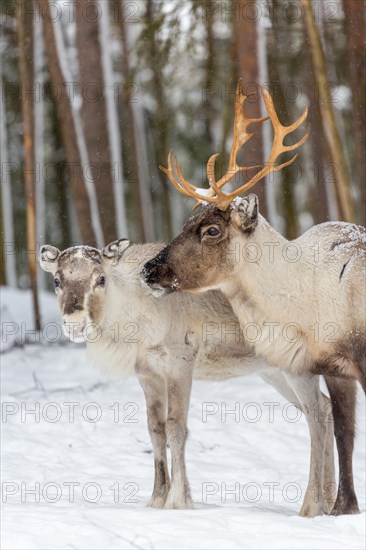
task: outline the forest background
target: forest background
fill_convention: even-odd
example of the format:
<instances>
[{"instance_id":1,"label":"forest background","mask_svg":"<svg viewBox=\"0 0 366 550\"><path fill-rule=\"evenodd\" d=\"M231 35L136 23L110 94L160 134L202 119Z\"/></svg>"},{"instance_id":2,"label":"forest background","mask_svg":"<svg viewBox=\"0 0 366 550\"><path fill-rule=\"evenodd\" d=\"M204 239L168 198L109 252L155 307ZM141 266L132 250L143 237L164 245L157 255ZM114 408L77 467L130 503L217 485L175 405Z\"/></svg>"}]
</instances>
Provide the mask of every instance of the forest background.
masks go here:
<instances>
[{"instance_id":1,"label":"forest background","mask_svg":"<svg viewBox=\"0 0 366 550\"><path fill-rule=\"evenodd\" d=\"M206 162L213 153L218 153L217 176L225 174L231 145L235 88L238 78L242 78L249 116L265 116L261 84L271 92L281 122L286 125L297 119L307 105L312 133L292 166L268 177L256 187L262 214L283 234L292 239L315 223L338 219L366 225L365 145L366 141L364 48L365 42L365 3L361 0L108 0L2 0L0 29L1 73L1 245L0 284L32 289L36 326L40 327L37 292L50 284L36 262L40 245L47 242L62 249L75 244L103 245L121 236L140 242L172 239L191 212L192 202L177 194L158 165L166 165L169 149L174 148L186 179L202 187L207 186ZM272 127L267 121L240 154L240 163L249 165L266 163L272 143ZM231 185L240 185L237 176Z\"/></svg>"}]
</instances>

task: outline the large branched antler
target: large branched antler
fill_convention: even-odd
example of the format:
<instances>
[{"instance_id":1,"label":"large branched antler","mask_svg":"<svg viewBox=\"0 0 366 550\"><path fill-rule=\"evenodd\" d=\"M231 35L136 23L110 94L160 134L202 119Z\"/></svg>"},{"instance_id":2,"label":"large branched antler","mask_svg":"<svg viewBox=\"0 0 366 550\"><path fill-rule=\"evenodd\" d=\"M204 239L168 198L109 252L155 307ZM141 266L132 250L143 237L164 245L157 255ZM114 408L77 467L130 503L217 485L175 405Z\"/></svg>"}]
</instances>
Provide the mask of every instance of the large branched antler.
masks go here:
<instances>
[{"instance_id":1,"label":"large branched antler","mask_svg":"<svg viewBox=\"0 0 366 550\"><path fill-rule=\"evenodd\" d=\"M260 180L271 172L280 170L294 162L298 155L296 154L288 161L276 166L277 159L283 153L294 150L301 146L309 136L310 130L310 125L304 136L295 144L287 146L283 143L286 136L298 128L306 119L308 112L307 107L298 120L291 125L286 127L281 124L276 113L271 96L267 90L263 88L264 99L269 116L256 119L250 119L245 116L243 108L247 97L243 94L240 80L236 92L236 98L234 128L234 137L229 159L229 167L227 173L217 182L215 178L215 162L218 154L212 155L207 163L207 175L210 186L205 196L198 187L185 180L176 158L174 156L174 171L172 163L172 150L168 157L168 168L159 166L168 176L175 188L184 195L196 199L200 202L208 202L217 204L218 208L226 211L233 199L242 193L249 190ZM268 162L247 182L232 193L223 193L221 190L236 174L258 166L241 167L237 164L236 159L239 149L255 134L247 132L249 125L267 120L271 120L274 132L274 139Z\"/></svg>"},{"instance_id":2,"label":"large branched antler","mask_svg":"<svg viewBox=\"0 0 366 550\"><path fill-rule=\"evenodd\" d=\"M239 166L236 161L237 155L242 146L255 134L248 132L248 127L252 124L265 122L270 117L252 118L248 118L245 114L244 109L244 105L248 97L242 92L242 80L240 79L236 88L235 107L234 130L234 136L229 158L228 170L219 181L216 181L215 174L215 163L219 153L213 154L209 159L207 163L206 172L210 187L207 191L207 195L199 197L200 188L190 183L184 178L176 157L174 157L174 170L172 162L172 149L168 156L168 168L160 166L161 170L168 175L169 179L177 190L186 196L199 198L199 201L194 208L200 205L202 200L210 202L215 202L209 200L210 196L213 200L215 193L214 186L220 189L229 182L236 174L251 169L260 167L259 165L245 166Z\"/></svg>"}]
</instances>

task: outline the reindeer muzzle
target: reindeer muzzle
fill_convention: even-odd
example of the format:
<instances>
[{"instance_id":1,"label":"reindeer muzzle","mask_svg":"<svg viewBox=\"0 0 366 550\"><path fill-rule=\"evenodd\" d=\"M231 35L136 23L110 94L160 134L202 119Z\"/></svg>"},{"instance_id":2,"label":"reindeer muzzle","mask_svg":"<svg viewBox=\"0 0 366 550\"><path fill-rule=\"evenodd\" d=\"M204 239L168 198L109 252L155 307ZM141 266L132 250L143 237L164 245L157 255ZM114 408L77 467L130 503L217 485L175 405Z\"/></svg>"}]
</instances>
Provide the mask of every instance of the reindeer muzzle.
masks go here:
<instances>
[{"instance_id":1,"label":"reindeer muzzle","mask_svg":"<svg viewBox=\"0 0 366 550\"><path fill-rule=\"evenodd\" d=\"M177 289L178 285L176 277L170 267L159 260L159 255L155 258L147 262L141 272L142 281L148 285L152 291L158 295L167 294Z\"/></svg>"}]
</instances>

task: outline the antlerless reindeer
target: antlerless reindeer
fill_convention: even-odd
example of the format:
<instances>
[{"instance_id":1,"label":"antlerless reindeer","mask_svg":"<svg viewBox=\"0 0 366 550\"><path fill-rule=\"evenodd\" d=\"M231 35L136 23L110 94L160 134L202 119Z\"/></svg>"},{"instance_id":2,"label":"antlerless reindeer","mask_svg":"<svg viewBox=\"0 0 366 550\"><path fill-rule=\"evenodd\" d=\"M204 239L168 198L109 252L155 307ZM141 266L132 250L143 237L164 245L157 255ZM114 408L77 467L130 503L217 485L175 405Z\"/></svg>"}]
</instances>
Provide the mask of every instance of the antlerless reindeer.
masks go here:
<instances>
[{"instance_id":1,"label":"antlerless reindeer","mask_svg":"<svg viewBox=\"0 0 366 550\"><path fill-rule=\"evenodd\" d=\"M253 193L239 200L238 195L249 189L269 172L279 170L292 163L298 155L279 165L274 164L282 153L296 149L307 139L309 129L301 140L294 145L284 146L285 137L298 128L306 118L307 111L291 126L285 127L281 125L268 92L263 88L264 99L274 132L274 140L268 163L257 172L254 177L234 192L225 194L221 188L245 167L237 166L236 157L239 148L253 136L247 130L249 125L264 119L246 119L243 109L246 98L239 83L237 93L234 141L227 174L216 183L214 167L216 155L211 156L207 164L207 173L211 189L203 191L185 180L176 158L173 169L171 152L168 159L168 169L164 169L174 186L185 195L212 204L203 207L201 213L187 222L181 234L145 265L142 274L147 283L157 292L187 291L196 293L214 289L221 290L230 303L245 334L249 329L258 331L254 344L255 354L283 371L298 375L324 375L332 401L335 433L338 449L340 478L337 498L332 514L350 514L359 512L353 484L352 457L355 432L356 379L366 388L366 229L347 223L326 223L312 228L296 240L289 242L272 228L258 212L258 199Z\"/></svg>"},{"instance_id":2,"label":"antlerless reindeer","mask_svg":"<svg viewBox=\"0 0 366 550\"><path fill-rule=\"evenodd\" d=\"M186 472L184 451L187 434L187 420L192 378L218 380L258 372L263 379L271 384L288 400L298 405L307 417L311 438L310 478L300 515L312 516L330 512L334 501L333 427L329 420L329 399L320 392L317 377L296 377L269 367L255 356L252 346L243 340L239 342L232 330L238 323L230 305L221 293L213 291L200 296L177 294L162 300L146 293L146 286L141 283L140 272L145 262L162 249L162 244L133 245L122 238L101 250L85 246L71 248L61 252L55 247L46 245L41 248L40 262L43 269L52 273L63 320L64 332L75 342L87 341L87 350L91 359L101 367L122 374L135 373L144 391L147 408L148 428L154 450L155 478L153 491L149 504L154 507L177 508L191 508L192 504ZM210 330L215 334L205 336L205 326L227 327L227 334ZM167 462L167 443L170 447L172 458L171 482ZM319 403L319 416L313 414L315 402ZM98 334L93 336L93 326Z\"/></svg>"}]
</instances>

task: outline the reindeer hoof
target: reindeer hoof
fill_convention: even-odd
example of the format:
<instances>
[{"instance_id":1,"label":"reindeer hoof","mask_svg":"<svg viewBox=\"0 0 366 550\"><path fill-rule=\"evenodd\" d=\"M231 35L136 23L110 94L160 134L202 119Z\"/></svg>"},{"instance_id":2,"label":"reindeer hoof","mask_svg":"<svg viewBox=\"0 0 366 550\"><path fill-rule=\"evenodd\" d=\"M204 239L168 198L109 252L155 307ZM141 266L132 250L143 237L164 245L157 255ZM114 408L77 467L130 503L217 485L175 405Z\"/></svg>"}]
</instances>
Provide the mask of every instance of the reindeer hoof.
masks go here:
<instances>
[{"instance_id":1,"label":"reindeer hoof","mask_svg":"<svg viewBox=\"0 0 366 550\"><path fill-rule=\"evenodd\" d=\"M180 510L187 509L194 509L194 507L193 502L185 501L186 502L180 501L176 501L172 503L165 503L164 508L165 509L177 509L175 510L182 509Z\"/></svg>"},{"instance_id":2,"label":"reindeer hoof","mask_svg":"<svg viewBox=\"0 0 366 550\"><path fill-rule=\"evenodd\" d=\"M359 514L360 512L359 508L357 503L336 503L331 512L330 515L336 516L343 515L352 515Z\"/></svg>"},{"instance_id":3,"label":"reindeer hoof","mask_svg":"<svg viewBox=\"0 0 366 550\"><path fill-rule=\"evenodd\" d=\"M322 504L318 503L306 504L304 503L299 513L300 518L301 517L306 517L310 518L323 515L328 515L329 513L328 509Z\"/></svg>"},{"instance_id":4,"label":"reindeer hoof","mask_svg":"<svg viewBox=\"0 0 366 550\"><path fill-rule=\"evenodd\" d=\"M167 494L165 495L161 495L154 497L153 495L150 499L147 505L147 507L150 507L159 509L163 509L165 505L167 498Z\"/></svg>"},{"instance_id":5,"label":"reindeer hoof","mask_svg":"<svg viewBox=\"0 0 366 550\"><path fill-rule=\"evenodd\" d=\"M168 497L165 503L164 508L165 509L194 509L194 505L192 500L191 497L182 497L180 498L174 495L170 496L169 494Z\"/></svg>"}]
</instances>

